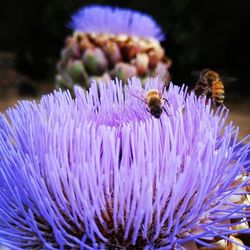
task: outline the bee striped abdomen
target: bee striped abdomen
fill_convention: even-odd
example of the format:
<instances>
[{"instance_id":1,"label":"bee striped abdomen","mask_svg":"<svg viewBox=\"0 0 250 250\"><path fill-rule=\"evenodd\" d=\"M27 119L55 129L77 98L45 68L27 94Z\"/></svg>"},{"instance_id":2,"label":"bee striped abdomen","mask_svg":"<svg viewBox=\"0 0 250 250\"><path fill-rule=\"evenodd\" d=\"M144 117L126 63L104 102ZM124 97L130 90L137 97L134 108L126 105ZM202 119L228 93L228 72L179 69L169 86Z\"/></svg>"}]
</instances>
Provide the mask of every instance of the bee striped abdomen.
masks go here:
<instances>
[{"instance_id":1,"label":"bee striped abdomen","mask_svg":"<svg viewBox=\"0 0 250 250\"><path fill-rule=\"evenodd\" d=\"M219 81L214 81L212 84L212 97L214 101L217 105L220 105L224 103L225 95L224 87L223 82L218 80Z\"/></svg>"}]
</instances>

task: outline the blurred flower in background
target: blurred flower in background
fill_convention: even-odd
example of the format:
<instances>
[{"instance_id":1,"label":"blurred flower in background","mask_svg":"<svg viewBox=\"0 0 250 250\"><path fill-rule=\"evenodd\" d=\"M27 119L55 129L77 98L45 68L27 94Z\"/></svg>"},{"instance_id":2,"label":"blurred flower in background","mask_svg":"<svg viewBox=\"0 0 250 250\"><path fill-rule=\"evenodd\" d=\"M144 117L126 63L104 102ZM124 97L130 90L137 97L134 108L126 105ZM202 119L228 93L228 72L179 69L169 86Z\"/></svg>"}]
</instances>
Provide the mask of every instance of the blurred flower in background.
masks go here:
<instances>
[{"instance_id":1,"label":"blurred flower in background","mask_svg":"<svg viewBox=\"0 0 250 250\"><path fill-rule=\"evenodd\" d=\"M125 83L129 77L137 76L143 79L149 76L154 76L159 72L166 71L171 65L171 60L166 57L163 47L159 43L164 39L164 35L161 29L151 17L147 15L133 10L116 8L104 6L89 6L81 9L72 16L72 21L70 25L74 32L72 36L66 38L66 42L61 54L61 58L57 65L58 73L56 77L57 87L67 88L72 90L74 84L79 84L85 88L89 88L89 83L91 79L100 79L106 82L117 77Z\"/></svg>"},{"instance_id":2,"label":"blurred flower in background","mask_svg":"<svg viewBox=\"0 0 250 250\"><path fill-rule=\"evenodd\" d=\"M96 85L92 84L88 92L79 87L75 88L75 99L67 92L56 91L52 94L42 97L40 103L26 101L7 111L7 117L0 115L0 244L15 249L191 249L206 249L214 245L220 249L236 249L237 244L244 244L236 237L240 233L250 233L246 220L249 215L249 197L247 191L250 179L245 168L249 164L247 157L250 147L237 142L238 129L232 123L224 124L228 113L222 108L214 112L203 98L198 98L192 93L188 94L185 87L180 88L171 84L168 92L163 95L169 102L168 110L170 114L163 113L160 119L154 119L146 109L146 104L129 94L136 90L144 92L141 81L134 78L125 88L125 93L120 82ZM159 87L159 79L149 80L145 86L146 90Z\"/></svg>"}]
</instances>

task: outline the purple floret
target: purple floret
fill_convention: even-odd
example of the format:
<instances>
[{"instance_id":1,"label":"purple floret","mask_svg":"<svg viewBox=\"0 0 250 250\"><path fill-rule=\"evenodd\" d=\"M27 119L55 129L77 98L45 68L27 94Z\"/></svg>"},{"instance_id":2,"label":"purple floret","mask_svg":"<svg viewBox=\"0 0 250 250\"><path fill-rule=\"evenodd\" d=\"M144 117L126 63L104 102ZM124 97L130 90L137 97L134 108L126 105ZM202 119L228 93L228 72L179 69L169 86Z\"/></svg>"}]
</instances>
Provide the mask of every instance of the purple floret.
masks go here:
<instances>
[{"instance_id":1,"label":"purple floret","mask_svg":"<svg viewBox=\"0 0 250 250\"><path fill-rule=\"evenodd\" d=\"M101 6L95 5L91 6L85 7L76 12L72 17L72 22L71 20L70 26L73 30L89 33L105 33L117 35L118 34L122 34L133 35L146 38L154 38L160 41L164 39L164 35L161 29L153 19L148 15L132 10L128 9L114 8L106 6Z\"/></svg>"},{"instance_id":2,"label":"purple floret","mask_svg":"<svg viewBox=\"0 0 250 250\"><path fill-rule=\"evenodd\" d=\"M28 101L22 101L14 108L8 110L7 116L0 116L0 244L16 249L111 249L116 246L139 249L169 249L178 247L191 240L206 244L202 239L217 236L227 237L240 231L230 229L230 219L249 215L246 204L236 204L229 200L231 196L241 192L241 187L250 183L247 176L245 182L232 187L234 181L246 164L249 145L241 146L239 152L236 141L238 130L231 122L224 127L227 114L223 108L214 113L203 98L198 98L192 93L188 95L184 85L181 89L171 84L168 92L164 94L170 104L166 105L169 115L163 112L160 119L156 119L147 112L146 105L129 93L145 94L139 79L133 79L123 91L122 83L116 82L93 84L88 93L76 86L75 91L76 98L72 99L69 92L56 91L52 94L43 96L39 104ZM146 89L156 88L160 85L157 78L146 84Z\"/></svg>"}]
</instances>

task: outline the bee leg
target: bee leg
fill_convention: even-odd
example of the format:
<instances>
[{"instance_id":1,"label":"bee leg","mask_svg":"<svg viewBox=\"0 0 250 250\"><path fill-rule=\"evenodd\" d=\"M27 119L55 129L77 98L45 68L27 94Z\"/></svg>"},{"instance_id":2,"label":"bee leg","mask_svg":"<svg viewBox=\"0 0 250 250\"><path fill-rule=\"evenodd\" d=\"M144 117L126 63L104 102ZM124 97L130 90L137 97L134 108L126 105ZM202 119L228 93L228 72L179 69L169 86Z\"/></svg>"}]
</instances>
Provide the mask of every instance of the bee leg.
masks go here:
<instances>
[{"instance_id":1,"label":"bee leg","mask_svg":"<svg viewBox=\"0 0 250 250\"><path fill-rule=\"evenodd\" d=\"M194 91L194 92L199 89L203 88L202 85L202 83L200 79L198 79L198 80L195 85L195 87L190 91Z\"/></svg>"},{"instance_id":2,"label":"bee leg","mask_svg":"<svg viewBox=\"0 0 250 250\"><path fill-rule=\"evenodd\" d=\"M209 92L209 88L205 88L203 92L202 93L203 96L206 96L208 93Z\"/></svg>"},{"instance_id":3,"label":"bee leg","mask_svg":"<svg viewBox=\"0 0 250 250\"><path fill-rule=\"evenodd\" d=\"M197 89L201 88L201 86L198 81L195 85L195 86L192 90L192 91L196 91Z\"/></svg>"},{"instance_id":4,"label":"bee leg","mask_svg":"<svg viewBox=\"0 0 250 250\"><path fill-rule=\"evenodd\" d=\"M169 117L171 115L169 114L164 106L162 106L162 108L166 113ZM164 97L162 98L168 105L169 106L170 106L169 101L165 98Z\"/></svg>"},{"instance_id":5,"label":"bee leg","mask_svg":"<svg viewBox=\"0 0 250 250\"><path fill-rule=\"evenodd\" d=\"M165 98L162 98L167 104L169 107L170 105L169 101ZM163 108L165 109L164 106Z\"/></svg>"},{"instance_id":6,"label":"bee leg","mask_svg":"<svg viewBox=\"0 0 250 250\"><path fill-rule=\"evenodd\" d=\"M162 99L169 105L169 103L167 99L163 97Z\"/></svg>"},{"instance_id":7,"label":"bee leg","mask_svg":"<svg viewBox=\"0 0 250 250\"><path fill-rule=\"evenodd\" d=\"M150 114L150 111L147 107L146 109L148 113L149 112Z\"/></svg>"},{"instance_id":8,"label":"bee leg","mask_svg":"<svg viewBox=\"0 0 250 250\"><path fill-rule=\"evenodd\" d=\"M166 113L169 117L170 115L167 111L165 107L163 107L161 108L165 111L163 112L167 112Z\"/></svg>"},{"instance_id":9,"label":"bee leg","mask_svg":"<svg viewBox=\"0 0 250 250\"><path fill-rule=\"evenodd\" d=\"M216 106L216 102L214 98L212 98L212 104L215 108Z\"/></svg>"}]
</instances>

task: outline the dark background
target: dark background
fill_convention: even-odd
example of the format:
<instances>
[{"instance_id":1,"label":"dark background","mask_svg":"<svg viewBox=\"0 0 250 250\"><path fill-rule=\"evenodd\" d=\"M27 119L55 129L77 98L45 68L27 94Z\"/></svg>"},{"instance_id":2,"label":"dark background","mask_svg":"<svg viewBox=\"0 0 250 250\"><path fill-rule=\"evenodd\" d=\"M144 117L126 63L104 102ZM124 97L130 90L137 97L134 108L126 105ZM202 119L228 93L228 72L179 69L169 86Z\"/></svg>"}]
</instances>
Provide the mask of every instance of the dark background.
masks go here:
<instances>
[{"instance_id":1,"label":"dark background","mask_svg":"<svg viewBox=\"0 0 250 250\"><path fill-rule=\"evenodd\" d=\"M55 63L59 58L60 50L63 46L66 34L72 34L66 25L70 20L70 15L82 6L89 4L104 4L135 9L149 14L154 18L167 34L167 38L163 45L166 49L166 54L170 56L173 60L172 72L175 83L186 83L190 84L196 81L190 77L190 72L195 69L201 69L207 67L217 70L228 76L237 78L237 81L227 87L228 93L237 93L249 97L248 87L249 69L249 56L248 52L250 44L248 37L250 18L250 0L244 0L231 1L225 0L216 1L208 0L199 1L191 0L183 0L179 1L173 0L138 1L130 0L107 1L59 0L0 0L0 51L10 51L16 54L16 67L21 72L35 80L48 80L53 81L55 70Z\"/></svg>"}]
</instances>

